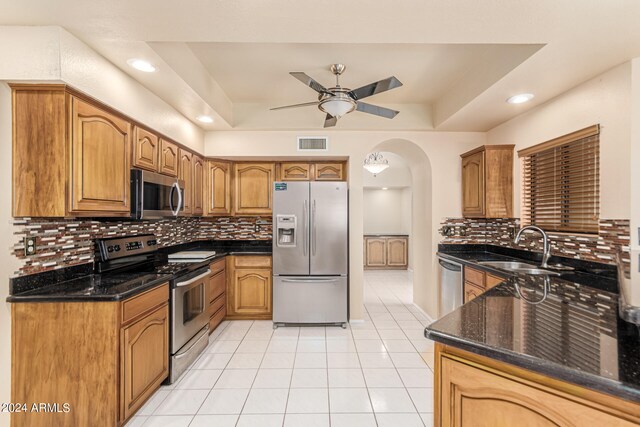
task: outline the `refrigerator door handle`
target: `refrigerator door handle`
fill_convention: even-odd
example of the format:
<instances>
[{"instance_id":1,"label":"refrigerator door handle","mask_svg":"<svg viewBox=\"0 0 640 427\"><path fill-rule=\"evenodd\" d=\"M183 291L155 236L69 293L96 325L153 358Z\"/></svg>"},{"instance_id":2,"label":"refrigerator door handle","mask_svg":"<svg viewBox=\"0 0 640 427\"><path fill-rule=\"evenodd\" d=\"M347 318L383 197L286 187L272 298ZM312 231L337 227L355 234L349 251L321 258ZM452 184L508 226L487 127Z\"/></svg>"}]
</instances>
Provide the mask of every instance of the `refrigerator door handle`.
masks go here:
<instances>
[{"instance_id":1,"label":"refrigerator door handle","mask_svg":"<svg viewBox=\"0 0 640 427\"><path fill-rule=\"evenodd\" d=\"M308 244L308 235L309 231L308 224L308 201L304 199L303 206L303 222L304 226L303 241L303 255L307 256Z\"/></svg>"},{"instance_id":2,"label":"refrigerator door handle","mask_svg":"<svg viewBox=\"0 0 640 427\"><path fill-rule=\"evenodd\" d=\"M317 238L316 231L316 201L315 199L313 200L312 209L311 221L312 223L312 232L311 241L312 251L312 255L316 256L316 242Z\"/></svg>"},{"instance_id":3,"label":"refrigerator door handle","mask_svg":"<svg viewBox=\"0 0 640 427\"><path fill-rule=\"evenodd\" d=\"M337 282L337 279L282 279L281 278L282 282L293 283L330 283Z\"/></svg>"}]
</instances>

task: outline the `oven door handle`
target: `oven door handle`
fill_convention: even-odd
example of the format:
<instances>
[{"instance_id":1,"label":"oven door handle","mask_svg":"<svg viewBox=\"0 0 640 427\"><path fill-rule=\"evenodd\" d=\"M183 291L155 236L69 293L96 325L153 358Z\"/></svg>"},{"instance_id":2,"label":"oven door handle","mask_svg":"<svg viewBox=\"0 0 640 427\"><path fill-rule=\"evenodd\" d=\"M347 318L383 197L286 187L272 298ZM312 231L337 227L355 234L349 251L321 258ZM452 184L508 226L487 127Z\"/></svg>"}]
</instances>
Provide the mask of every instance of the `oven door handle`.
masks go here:
<instances>
[{"instance_id":1,"label":"oven door handle","mask_svg":"<svg viewBox=\"0 0 640 427\"><path fill-rule=\"evenodd\" d=\"M181 282L177 282L175 286L178 287L185 287L190 285L209 275L211 272L210 268L209 270L208 268L207 271L187 281Z\"/></svg>"}]
</instances>

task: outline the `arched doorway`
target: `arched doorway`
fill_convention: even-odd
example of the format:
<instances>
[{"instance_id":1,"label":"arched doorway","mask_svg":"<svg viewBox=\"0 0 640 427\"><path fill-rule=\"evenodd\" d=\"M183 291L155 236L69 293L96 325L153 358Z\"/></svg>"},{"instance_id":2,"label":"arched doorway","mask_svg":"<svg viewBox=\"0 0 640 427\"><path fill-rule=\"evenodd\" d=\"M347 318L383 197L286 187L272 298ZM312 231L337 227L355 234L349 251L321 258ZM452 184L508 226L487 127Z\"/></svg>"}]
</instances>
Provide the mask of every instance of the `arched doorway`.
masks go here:
<instances>
[{"instance_id":1,"label":"arched doorway","mask_svg":"<svg viewBox=\"0 0 640 427\"><path fill-rule=\"evenodd\" d=\"M420 307L424 312L436 313L438 296L437 284L432 282L432 222L432 179L431 166L428 156L420 147L411 141L403 139L389 139L378 144L372 148L370 152L388 152L400 157L409 170L411 191L410 216L409 262L412 269L412 291L413 303Z\"/></svg>"}]
</instances>

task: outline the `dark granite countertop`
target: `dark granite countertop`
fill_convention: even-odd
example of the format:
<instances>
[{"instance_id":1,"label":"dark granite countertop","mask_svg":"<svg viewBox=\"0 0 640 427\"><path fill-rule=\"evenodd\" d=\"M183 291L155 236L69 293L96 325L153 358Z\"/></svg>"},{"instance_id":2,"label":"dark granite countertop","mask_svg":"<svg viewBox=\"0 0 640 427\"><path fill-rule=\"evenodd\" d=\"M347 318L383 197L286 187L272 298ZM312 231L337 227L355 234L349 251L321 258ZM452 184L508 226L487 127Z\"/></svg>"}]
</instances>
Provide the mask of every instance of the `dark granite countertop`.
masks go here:
<instances>
[{"instance_id":1,"label":"dark granite countertop","mask_svg":"<svg viewBox=\"0 0 640 427\"><path fill-rule=\"evenodd\" d=\"M10 293L6 302L18 303L23 302L101 301L118 301L128 298L175 278L172 274L157 274L147 271L135 271L121 273L99 274L94 274L91 264L84 265L11 279L10 284ZM216 251L216 256L192 266L195 269L203 267L216 260L229 255L271 255L271 241L207 241L172 246L159 251L161 257L179 251L198 250L207 249Z\"/></svg>"},{"instance_id":2,"label":"dark granite countertop","mask_svg":"<svg viewBox=\"0 0 640 427\"><path fill-rule=\"evenodd\" d=\"M425 330L425 336L435 341L508 363L555 378L640 403L640 327L623 321L618 314L618 294L603 289L602 283L608 280L595 274L579 272L570 274L570 281L566 276L545 278L540 276L510 276L502 283L431 324ZM478 250L474 256L469 250L465 255L448 253L441 248L441 253L473 265L473 260L497 255ZM592 282L596 287L574 282L573 277L582 276L597 277Z\"/></svg>"}]
</instances>

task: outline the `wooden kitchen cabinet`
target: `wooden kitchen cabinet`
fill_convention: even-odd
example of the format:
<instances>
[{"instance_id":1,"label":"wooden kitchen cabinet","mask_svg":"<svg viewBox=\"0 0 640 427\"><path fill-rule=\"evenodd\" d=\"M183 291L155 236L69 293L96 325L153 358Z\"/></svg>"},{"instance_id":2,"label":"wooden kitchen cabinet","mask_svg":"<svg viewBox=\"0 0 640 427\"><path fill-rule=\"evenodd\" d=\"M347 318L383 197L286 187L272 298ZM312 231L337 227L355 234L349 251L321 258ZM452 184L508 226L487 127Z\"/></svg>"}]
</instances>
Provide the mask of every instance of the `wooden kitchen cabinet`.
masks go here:
<instances>
[{"instance_id":1,"label":"wooden kitchen cabinet","mask_svg":"<svg viewBox=\"0 0 640 427\"><path fill-rule=\"evenodd\" d=\"M98 212L106 214L120 213L127 216L130 212L130 150L131 126L129 122L122 118L76 97L72 97L71 134L71 167L69 184L71 195L69 213L85 216Z\"/></svg>"},{"instance_id":2,"label":"wooden kitchen cabinet","mask_svg":"<svg viewBox=\"0 0 640 427\"><path fill-rule=\"evenodd\" d=\"M284 162L279 164L279 168L278 181L310 181L312 178L312 165L309 163L294 163Z\"/></svg>"},{"instance_id":3,"label":"wooden kitchen cabinet","mask_svg":"<svg viewBox=\"0 0 640 427\"><path fill-rule=\"evenodd\" d=\"M408 236L364 236L364 251L365 269L408 269Z\"/></svg>"},{"instance_id":4,"label":"wooden kitchen cabinet","mask_svg":"<svg viewBox=\"0 0 640 427\"><path fill-rule=\"evenodd\" d=\"M139 126L134 126L133 139L133 154L132 167L158 172L159 148L159 139L157 135Z\"/></svg>"},{"instance_id":5,"label":"wooden kitchen cabinet","mask_svg":"<svg viewBox=\"0 0 640 427\"><path fill-rule=\"evenodd\" d=\"M501 283L506 279L468 266L464 266L464 303L472 300L484 292Z\"/></svg>"},{"instance_id":6,"label":"wooden kitchen cabinet","mask_svg":"<svg viewBox=\"0 0 640 427\"><path fill-rule=\"evenodd\" d=\"M473 218L509 218L513 216L513 151L514 145L485 145L461 155L462 161L462 209L464 217Z\"/></svg>"},{"instance_id":7,"label":"wooden kitchen cabinet","mask_svg":"<svg viewBox=\"0 0 640 427\"><path fill-rule=\"evenodd\" d=\"M88 301L33 303L11 303L12 329L12 354L21 356L12 358L11 402L26 402L69 403L71 412L29 413L15 413L11 415L11 424L15 426L55 426L70 427L90 425L113 426L123 425L145 402L168 376L169 352L169 284L165 283L123 301Z\"/></svg>"},{"instance_id":8,"label":"wooden kitchen cabinet","mask_svg":"<svg viewBox=\"0 0 640 427\"><path fill-rule=\"evenodd\" d=\"M271 256L227 256L227 315L227 319L250 319L255 320L272 318L272 282Z\"/></svg>"},{"instance_id":9,"label":"wooden kitchen cabinet","mask_svg":"<svg viewBox=\"0 0 640 427\"><path fill-rule=\"evenodd\" d=\"M208 216L224 216L232 214L231 195L232 192L231 183L232 163L215 160L208 160L206 163L206 173L205 196L204 202L205 204L204 214Z\"/></svg>"},{"instance_id":10,"label":"wooden kitchen cabinet","mask_svg":"<svg viewBox=\"0 0 640 427\"><path fill-rule=\"evenodd\" d=\"M233 201L234 207L233 211L235 215L270 215L272 212L272 189L275 176L275 163L234 163L234 196Z\"/></svg>"},{"instance_id":11,"label":"wooden kitchen cabinet","mask_svg":"<svg viewBox=\"0 0 640 427\"><path fill-rule=\"evenodd\" d=\"M606 426L637 426L640 422L640 405L611 396L561 381L495 360L436 343L435 351L435 427L470 426Z\"/></svg>"},{"instance_id":12,"label":"wooden kitchen cabinet","mask_svg":"<svg viewBox=\"0 0 640 427\"><path fill-rule=\"evenodd\" d=\"M192 214L199 216L204 213L204 206L205 184L204 180L205 170L205 164L203 158L194 154L192 157L193 169L192 167L193 174L192 193Z\"/></svg>"},{"instance_id":13,"label":"wooden kitchen cabinet","mask_svg":"<svg viewBox=\"0 0 640 427\"><path fill-rule=\"evenodd\" d=\"M313 179L317 181L341 181L345 180L346 175L345 170L345 162L329 162L325 163L314 163L314 170Z\"/></svg>"},{"instance_id":14,"label":"wooden kitchen cabinet","mask_svg":"<svg viewBox=\"0 0 640 427\"><path fill-rule=\"evenodd\" d=\"M222 321L226 315L226 260L223 258L211 263L210 268L211 272L209 278L208 292L209 308L209 314L210 318L209 325L209 334L213 333L213 332Z\"/></svg>"},{"instance_id":15,"label":"wooden kitchen cabinet","mask_svg":"<svg viewBox=\"0 0 640 427\"><path fill-rule=\"evenodd\" d=\"M193 213L193 196L195 192L194 179L194 164L193 160L194 156L191 152L181 149L179 149L178 179L183 180L184 184L183 200L184 214L189 215Z\"/></svg>"},{"instance_id":16,"label":"wooden kitchen cabinet","mask_svg":"<svg viewBox=\"0 0 640 427\"><path fill-rule=\"evenodd\" d=\"M178 176L179 162L179 150L177 145L164 139L160 139L160 154L159 161L158 172L169 176L176 177Z\"/></svg>"}]
</instances>

